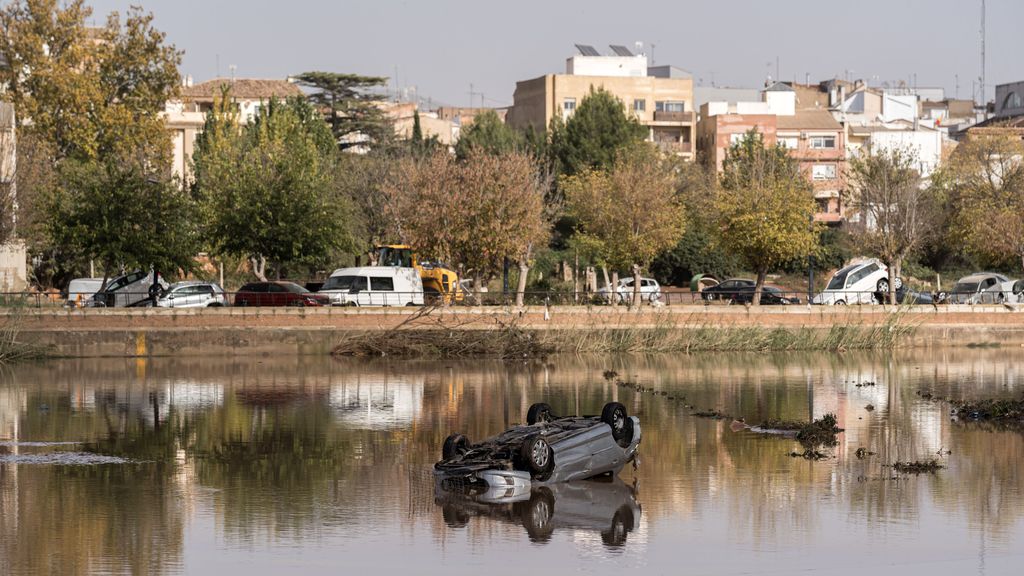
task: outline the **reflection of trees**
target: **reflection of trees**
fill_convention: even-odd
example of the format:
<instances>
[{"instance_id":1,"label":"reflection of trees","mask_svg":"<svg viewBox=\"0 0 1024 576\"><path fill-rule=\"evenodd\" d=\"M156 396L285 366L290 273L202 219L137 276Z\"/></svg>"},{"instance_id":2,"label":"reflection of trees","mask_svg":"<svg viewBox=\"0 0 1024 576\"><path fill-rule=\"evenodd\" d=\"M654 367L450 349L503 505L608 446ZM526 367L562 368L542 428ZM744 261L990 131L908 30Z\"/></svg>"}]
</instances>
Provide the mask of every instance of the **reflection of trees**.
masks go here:
<instances>
[{"instance_id":1,"label":"reflection of trees","mask_svg":"<svg viewBox=\"0 0 1024 576\"><path fill-rule=\"evenodd\" d=\"M745 539L770 541L789 531L820 528L831 506L868 523L915 518L924 505L966 514L972 524L992 531L1009 530L1021 517L1024 436L965 429L949 422L944 405L921 400L919 389L957 398L1020 393L1021 351L903 351L896 355L832 354L574 357L524 363L331 360L326 358L70 361L17 367L0 385L17 389L23 400L17 428L22 439L86 440L88 449L154 463L77 469L0 467L3 559L0 567L37 567L51 553L66 572L84 571L100 558L143 572L180 561L184 519L194 507L211 507L220 531L232 542L305 540L328 531L357 533L369 526L396 525L405 530L426 518L440 542L448 532L433 499L431 468L445 436L456 430L478 440L523 420L531 402L546 401L560 414L597 414L606 401L618 400L643 420L639 498L648 527L667 515L726 515L731 530ZM812 463L788 457L793 441L730 431L729 422L694 419L684 404L721 410L754 423L768 418L801 419L836 411L845 430L834 460ZM949 468L934 476L895 481L877 480L891 473L880 464L929 457L940 448L952 449ZM607 368L628 379L686 401L620 387L600 377ZM25 537L53 543L73 540L71 532L89 527L80 544L58 550L55 544L36 549L14 544ZM503 528L471 524L472 538L506 537ZM852 456L859 446L879 454L863 462ZM856 388L854 384L869 380L877 386ZM165 545L144 547L159 538Z\"/></svg>"}]
</instances>

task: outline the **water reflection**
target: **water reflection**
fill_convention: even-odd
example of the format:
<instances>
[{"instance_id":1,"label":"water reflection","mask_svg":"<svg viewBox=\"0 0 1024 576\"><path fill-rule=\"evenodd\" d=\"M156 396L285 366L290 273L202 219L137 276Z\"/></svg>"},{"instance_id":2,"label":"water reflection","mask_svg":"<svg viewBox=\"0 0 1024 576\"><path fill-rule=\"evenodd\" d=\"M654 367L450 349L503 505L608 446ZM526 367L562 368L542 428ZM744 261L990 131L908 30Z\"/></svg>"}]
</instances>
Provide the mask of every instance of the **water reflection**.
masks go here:
<instances>
[{"instance_id":1,"label":"water reflection","mask_svg":"<svg viewBox=\"0 0 1024 576\"><path fill-rule=\"evenodd\" d=\"M779 570L806 570L824 562L824 550L837 571L929 559L983 574L1024 547L1024 435L951 423L945 405L921 398L922 389L940 397L1019 396L1023 390L1024 350L910 351L896 355L736 355L560 358L538 363L336 361L324 358L76 360L21 366L0 376L0 573L207 573L241 566L255 574L287 571L330 572L341 566L453 574L514 565L525 543L549 565L600 573L631 566L670 572L684 555L694 572L744 572L770 561ZM431 468L445 436L456 430L478 440L523 420L531 402L547 401L557 413L594 413L608 400L620 401L644 423L640 469L611 484L553 487L515 503L442 498L435 492ZM815 463L789 457L794 441L733 430L729 421L695 419L687 407L719 410L753 423L768 419L807 419L834 412L844 430L830 460ZM77 466L29 463L34 457L67 452L125 459L125 463ZM947 467L934 476L901 477L886 465L930 457L941 458ZM634 391L600 378L607 368L665 395ZM857 458L858 447L877 455Z\"/></svg>"}]
</instances>

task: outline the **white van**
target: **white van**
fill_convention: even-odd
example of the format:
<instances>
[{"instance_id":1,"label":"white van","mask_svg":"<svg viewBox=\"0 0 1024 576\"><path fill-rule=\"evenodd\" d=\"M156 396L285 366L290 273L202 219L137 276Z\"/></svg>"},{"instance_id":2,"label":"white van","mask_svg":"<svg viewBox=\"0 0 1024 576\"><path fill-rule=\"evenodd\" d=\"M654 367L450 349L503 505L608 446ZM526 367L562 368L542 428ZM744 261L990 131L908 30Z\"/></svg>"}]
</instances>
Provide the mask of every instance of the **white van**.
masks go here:
<instances>
[{"instance_id":1,"label":"white van","mask_svg":"<svg viewBox=\"0 0 1024 576\"><path fill-rule=\"evenodd\" d=\"M65 305L72 308L79 307L84 307L86 302L102 288L103 278L79 278L71 280L67 289L67 296Z\"/></svg>"},{"instance_id":2,"label":"white van","mask_svg":"<svg viewBox=\"0 0 1024 576\"><path fill-rule=\"evenodd\" d=\"M370 266L366 267L344 268L334 271L318 292L327 295L331 298L332 306L393 306L424 305L424 298L422 281L417 270L410 267Z\"/></svg>"}]
</instances>

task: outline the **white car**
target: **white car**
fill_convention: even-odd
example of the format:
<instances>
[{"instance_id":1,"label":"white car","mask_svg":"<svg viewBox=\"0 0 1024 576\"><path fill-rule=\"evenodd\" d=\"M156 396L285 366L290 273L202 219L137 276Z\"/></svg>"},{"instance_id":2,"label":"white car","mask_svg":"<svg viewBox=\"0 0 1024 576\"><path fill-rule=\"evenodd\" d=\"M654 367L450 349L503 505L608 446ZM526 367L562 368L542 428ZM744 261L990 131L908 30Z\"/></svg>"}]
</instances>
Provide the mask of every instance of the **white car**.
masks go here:
<instances>
[{"instance_id":1,"label":"white car","mask_svg":"<svg viewBox=\"0 0 1024 576\"><path fill-rule=\"evenodd\" d=\"M659 283L653 278L641 278L641 284L640 288L641 300L645 302L655 302L659 300L661 296L660 287ZM618 296L618 302L623 303L632 301L634 289L633 284L633 277L619 278L618 285L615 290ZM600 288L597 292L598 295L606 300L610 301L608 286Z\"/></svg>"},{"instance_id":2,"label":"white car","mask_svg":"<svg viewBox=\"0 0 1024 576\"><path fill-rule=\"evenodd\" d=\"M960 279L948 296L948 302L952 304L996 304L1024 302L1024 281L1015 281L1001 274L995 273L981 272L964 277Z\"/></svg>"},{"instance_id":3,"label":"white car","mask_svg":"<svg viewBox=\"0 0 1024 576\"><path fill-rule=\"evenodd\" d=\"M825 290L815 296L812 300L812 304L827 305L870 304L879 303L889 291L888 268L876 258L858 261L843 268L834 274L827 285ZM902 279L896 278L895 282L897 291L902 287Z\"/></svg>"},{"instance_id":4,"label":"white car","mask_svg":"<svg viewBox=\"0 0 1024 576\"><path fill-rule=\"evenodd\" d=\"M85 303L97 293L101 287L103 282L103 278L79 278L71 280L68 286L65 305L73 308L85 306Z\"/></svg>"},{"instance_id":5,"label":"white car","mask_svg":"<svg viewBox=\"0 0 1024 576\"><path fill-rule=\"evenodd\" d=\"M228 305L228 300L223 289L216 283L200 281L184 281L170 285L157 300L156 307L168 308L224 307Z\"/></svg>"},{"instance_id":6,"label":"white car","mask_svg":"<svg viewBox=\"0 0 1024 576\"><path fill-rule=\"evenodd\" d=\"M333 306L424 306L424 291L421 277L415 268L388 266L370 266L366 267L343 268L335 270L317 293L329 296Z\"/></svg>"}]
</instances>

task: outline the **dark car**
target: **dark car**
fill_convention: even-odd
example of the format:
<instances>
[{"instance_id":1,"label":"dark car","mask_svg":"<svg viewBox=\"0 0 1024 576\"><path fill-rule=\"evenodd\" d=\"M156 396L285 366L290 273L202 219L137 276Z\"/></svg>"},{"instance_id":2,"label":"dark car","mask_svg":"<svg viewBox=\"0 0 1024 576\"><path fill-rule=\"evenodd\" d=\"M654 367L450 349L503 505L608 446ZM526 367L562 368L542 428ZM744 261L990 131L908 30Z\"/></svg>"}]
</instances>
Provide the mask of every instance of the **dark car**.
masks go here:
<instances>
[{"instance_id":1,"label":"dark car","mask_svg":"<svg viewBox=\"0 0 1024 576\"><path fill-rule=\"evenodd\" d=\"M734 300L738 294L747 289L752 291L756 283L753 279L728 279L717 285L704 289L701 293L703 299L707 301L720 300Z\"/></svg>"},{"instance_id":2,"label":"dark car","mask_svg":"<svg viewBox=\"0 0 1024 576\"><path fill-rule=\"evenodd\" d=\"M330 300L328 296L314 293L299 285L292 282L277 281L275 282L255 282L244 285L236 294L234 305L239 306L294 306L298 307L313 306L330 306Z\"/></svg>"},{"instance_id":3,"label":"dark car","mask_svg":"<svg viewBox=\"0 0 1024 576\"><path fill-rule=\"evenodd\" d=\"M781 305L800 304L799 298L788 295L778 288L765 286L762 289L760 305ZM730 301L731 303L740 304L752 303L755 289L751 286L737 291Z\"/></svg>"}]
</instances>

